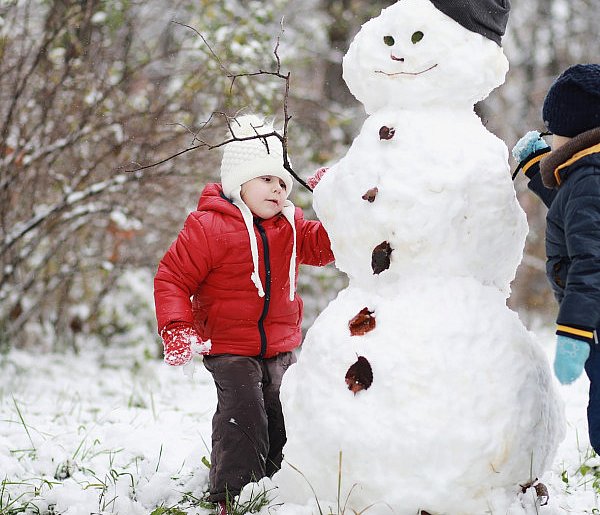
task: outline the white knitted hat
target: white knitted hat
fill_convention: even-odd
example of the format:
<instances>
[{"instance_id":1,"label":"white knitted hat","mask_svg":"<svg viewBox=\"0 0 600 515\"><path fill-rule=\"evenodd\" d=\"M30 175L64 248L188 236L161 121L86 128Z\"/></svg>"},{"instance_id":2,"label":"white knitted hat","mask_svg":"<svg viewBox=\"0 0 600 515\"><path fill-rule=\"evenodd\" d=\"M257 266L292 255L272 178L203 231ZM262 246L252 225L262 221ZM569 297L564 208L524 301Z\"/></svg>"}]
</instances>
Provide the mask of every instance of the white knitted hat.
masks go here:
<instances>
[{"instance_id":1,"label":"white knitted hat","mask_svg":"<svg viewBox=\"0 0 600 515\"><path fill-rule=\"evenodd\" d=\"M258 257L258 249L254 226L252 213L241 197L241 185L249 180L265 175L272 175L280 178L286 183L286 196L290 195L293 185L292 175L283 166L283 155L281 142L276 136L270 137L231 142L225 145L221 166L221 180L223 192L241 212L249 235L253 264L253 271L251 278L261 297L265 295L262 283L259 276ZM235 138L244 138L271 133L275 130L272 125L255 115L246 115L231 121L231 129ZM282 213L292 227L293 235L293 246L289 269L290 292L289 296L290 300L294 300L295 288L296 254L296 235L294 219L295 207L291 201L285 200Z\"/></svg>"},{"instance_id":2,"label":"white knitted hat","mask_svg":"<svg viewBox=\"0 0 600 515\"><path fill-rule=\"evenodd\" d=\"M234 190L249 180L264 175L272 175L281 178L285 183L288 197L291 192L293 185L292 175L283 166L283 154L281 141L275 135L267 138L259 138L232 142L225 145L221 166L221 180L224 194L229 197ZM236 138L247 138L274 132L273 126L256 115L245 115L231 121L231 131Z\"/></svg>"}]
</instances>

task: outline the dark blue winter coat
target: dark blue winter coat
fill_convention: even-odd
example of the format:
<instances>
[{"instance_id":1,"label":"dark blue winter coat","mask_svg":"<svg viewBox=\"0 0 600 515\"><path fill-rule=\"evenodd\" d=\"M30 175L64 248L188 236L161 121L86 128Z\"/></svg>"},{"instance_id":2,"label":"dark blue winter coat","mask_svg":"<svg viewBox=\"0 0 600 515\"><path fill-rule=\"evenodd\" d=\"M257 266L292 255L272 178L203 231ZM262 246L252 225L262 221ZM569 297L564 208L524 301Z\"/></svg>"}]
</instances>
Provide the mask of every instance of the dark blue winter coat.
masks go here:
<instances>
[{"instance_id":1,"label":"dark blue winter coat","mask_svg":"<svg viewBox=\"0 0 600 515\"><path fill-rule=\"evenodd\" d=\"M549 208L546 219L546 272L559 305L557 334L562 334L591 343L596 340L596 329L600 327L600 129L595 129L576 137L555 151L548 153L537 165L531 166L527 173L530 178L529 188L539 196Z\"/></svg>"}]
</instances>

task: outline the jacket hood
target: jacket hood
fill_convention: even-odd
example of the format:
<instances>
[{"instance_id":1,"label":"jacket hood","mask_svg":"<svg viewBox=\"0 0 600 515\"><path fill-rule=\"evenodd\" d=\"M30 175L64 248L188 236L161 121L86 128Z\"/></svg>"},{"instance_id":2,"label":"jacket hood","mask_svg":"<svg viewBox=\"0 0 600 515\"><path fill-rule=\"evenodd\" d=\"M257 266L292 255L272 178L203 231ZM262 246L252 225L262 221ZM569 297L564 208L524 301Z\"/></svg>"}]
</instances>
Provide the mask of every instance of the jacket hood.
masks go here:
<instances>
[{"instance_id":1,"label":"jacket hood","mask_svg":"<svg viewBox=\"0 0 600 515\"><path fill-rule=\"evenodd\" d=\"M200 196L197 206L197 211L214 211L242 218L241 217L241 212L230 199L227 198L224 194L221 184L217 183L208 183L204 188ZM295 207L294 219L299 220L303 218L303 214L300 208Z\"/></svg>"},{"instance_id":2,"label":"jacket hood","mask_svg":"<svg viewBox=\"0 0 600 515\"><path fill-rule=\"evenodd\" d=\"M217 183L209 183L204 188L200 196L197 207L197 211L214 211L234 216L239 216L241 219L241 214L238 208L228 199L223 194L222 186Z\"/></svg>"}]
</instances>

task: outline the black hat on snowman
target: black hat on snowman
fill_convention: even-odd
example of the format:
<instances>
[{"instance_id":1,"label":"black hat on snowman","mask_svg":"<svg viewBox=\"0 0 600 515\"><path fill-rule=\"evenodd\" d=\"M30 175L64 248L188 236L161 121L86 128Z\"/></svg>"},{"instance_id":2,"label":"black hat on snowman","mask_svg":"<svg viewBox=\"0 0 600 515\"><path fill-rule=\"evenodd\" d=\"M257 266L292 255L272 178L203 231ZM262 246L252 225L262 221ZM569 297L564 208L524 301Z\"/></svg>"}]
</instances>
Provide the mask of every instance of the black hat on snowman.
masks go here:
<instances>
[{"instance_id":1,"label":"black hat on snowman","mask_svg":"<svg viewBox=\"0 0 600 515\"><path fill-rule=\"evenodd\" d=\"M473 32L478 33L500 45L501 45L501 39L505 32L510 10L510 0L431 0L435 7L442 12L453 19L465 28Z\"/></svg>"},{"instance_id":2,"label":"black hat on snowman","mask_svg":"<svg viewBox=\"0 0 600 515\"><path fill-rule=\"evenodd\" d=\"M266 175L271 175L282 179L286 186L286 196L290 195L293 185L293 179L290 173L284 168L283 154L281 141L275 136L256 138L259 135L269 134L275 132L273 126L258 116L250 114L233 119L230 124L231 132L235 138L255 138L241 141L234 141L225 145L224 151L221 163L221 182L224 195L240 210L249 235L253 266L253 272L250 278L257 288L259 297L265 296L264 289L259 275L257 239L254 231L253 214L241 197L241 185L250 180ZM293 232L293 245L289 269L290 290L289 295L290 300L294 300L295 286L296 256L296 233L294 219L295 207L291 201L285 200L282 211L283 215L290 224Z\"/></svg>"}]
</instances>

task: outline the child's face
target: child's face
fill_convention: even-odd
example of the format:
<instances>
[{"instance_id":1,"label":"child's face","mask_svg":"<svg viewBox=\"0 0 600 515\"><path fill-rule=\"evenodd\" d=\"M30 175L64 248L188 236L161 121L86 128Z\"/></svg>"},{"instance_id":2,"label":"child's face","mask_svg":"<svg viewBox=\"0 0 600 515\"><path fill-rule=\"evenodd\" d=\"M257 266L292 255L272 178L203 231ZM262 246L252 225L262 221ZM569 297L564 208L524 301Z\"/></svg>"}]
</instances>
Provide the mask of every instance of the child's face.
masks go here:
<instances>
[{"instance_id":1,"label":"child's face","mask_svg":"<svg viewBox=\"0 0 600 515\"><path fill-rule=\"evenodd\" d=\"M241 189L241 198L254 215L262 219L268 219L280 213L287 196L286 186L284 181L278 177L270 175L263 175L250 180L242 184Z\"/></svg>"}]
</instances>

